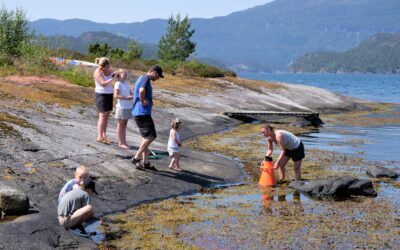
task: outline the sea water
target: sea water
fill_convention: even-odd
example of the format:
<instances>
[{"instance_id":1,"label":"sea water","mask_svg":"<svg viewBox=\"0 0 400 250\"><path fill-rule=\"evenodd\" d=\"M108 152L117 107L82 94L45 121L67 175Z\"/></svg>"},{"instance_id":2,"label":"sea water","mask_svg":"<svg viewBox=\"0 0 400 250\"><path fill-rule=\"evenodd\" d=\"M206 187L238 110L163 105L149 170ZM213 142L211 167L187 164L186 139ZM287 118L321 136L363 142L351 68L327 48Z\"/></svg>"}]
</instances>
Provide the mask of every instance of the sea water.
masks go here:
<instances>
[{"instance_id":1,"label":"sea water","mask_svg":"<svg viewBox=\"0 0 400 250\"><path fill-rule=\"evenodd\" d=\"M335 93L356 98L375 102L392 103L400 103L400 74L294 74L284 73L280 74L266 73L243 73L238 75L239 77L248 79L261 80L307 85L325 89Z\"/></svg>"}]
</instances>

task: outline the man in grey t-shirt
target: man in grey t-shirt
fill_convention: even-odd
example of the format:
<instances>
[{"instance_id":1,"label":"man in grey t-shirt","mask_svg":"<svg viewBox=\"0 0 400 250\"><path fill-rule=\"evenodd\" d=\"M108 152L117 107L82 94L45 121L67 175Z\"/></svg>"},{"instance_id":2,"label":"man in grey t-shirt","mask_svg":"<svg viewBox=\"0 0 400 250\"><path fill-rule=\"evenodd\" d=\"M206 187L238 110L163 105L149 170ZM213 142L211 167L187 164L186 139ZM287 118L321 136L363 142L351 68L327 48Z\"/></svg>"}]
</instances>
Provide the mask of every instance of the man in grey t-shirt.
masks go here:
<instances>
[{"instance_id":1,"label":"man in grey t-shirt","mask_svg":"<svg viewBox=\"0 0 400 250\"><path fill-rule=\"evenodd\" d=\"M93 193L98 194L95 190L95 183L91 180L85 180L82 185L80 189L75 189L65 194L60 201L57 210L59 223L66 228L70 228L77 227L83 231L82 223L86 221L92 217L94 213L93 208L90 204L90 196Z\"/></svg>"}]
</instances>

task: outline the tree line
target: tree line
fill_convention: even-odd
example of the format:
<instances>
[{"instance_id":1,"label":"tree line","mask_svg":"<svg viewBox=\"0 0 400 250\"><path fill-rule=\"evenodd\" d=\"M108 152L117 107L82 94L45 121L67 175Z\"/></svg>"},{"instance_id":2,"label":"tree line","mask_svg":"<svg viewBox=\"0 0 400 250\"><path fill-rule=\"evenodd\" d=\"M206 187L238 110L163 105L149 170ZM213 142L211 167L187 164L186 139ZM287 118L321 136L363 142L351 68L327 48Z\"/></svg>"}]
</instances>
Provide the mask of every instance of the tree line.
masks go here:
<instances>
[{"instance_id":1,"label":"tree line","mask_svg":"<svg viewBox=\"0 0 400 250\"><path fill-rule=\"evenodd\" d=\"M20 9L12 10L8 10L3 7L0 11L0 55L3 57L18 57L24 55L24 49L32 45L33 32L29 28L29 22L24 11ZM195 50L196 44L190 40L196 30L190 28L191 23L187 15L182 19L179 13L175 17L171 15L168 21L168 27L166 33L159 42L158 58L162 61L185 61ZM137 41L134 40L130 42L126 51L119 48L113 48L106 43L102 44L96 43L88 45L88 54L94 56L108 56L112 58L119 59L133 60L140 59L142 54L142 49Z\"/></svg>"},{"instance_id":2,"label":"tree line","mask_svg":"<svg viewBox=\"0 0 400 250\"><path fill-rule=\"evenodd\" d=\"M196 30L191 28L191 23L187 15L182 18L180 14L169 17L166 33L161 38L158 44L158 60L142 58L143 49L137 41L131 39L126 50L119 48L112 48L109 44L105 43L101 44L97 42L89 45L87 55L81 55L80 53L60 48L51 48L49 40L44 37L35 37L33 32L29 27L29 22L23 9L8 10L3 7L0 10L0 66L9 65L24 65L24 69L31 72L46 69L52 70L53 66L49 59L52 56L62 57L93 61L97 57L106 56L112 58L114 63L120 67L131 68L142 70L148 69L148 65L158 63L169 73L174 74L179 73L185 75L205 77L237 76L234 72L222 69L193 60L188 60L191 55L195 52L196 44L191 39ZM71 73L74 79L79 74ZM85 85L89 85L89 80L87 80ZM38 65L32 70L33 65Z\"/></svg>"}]
</instances>

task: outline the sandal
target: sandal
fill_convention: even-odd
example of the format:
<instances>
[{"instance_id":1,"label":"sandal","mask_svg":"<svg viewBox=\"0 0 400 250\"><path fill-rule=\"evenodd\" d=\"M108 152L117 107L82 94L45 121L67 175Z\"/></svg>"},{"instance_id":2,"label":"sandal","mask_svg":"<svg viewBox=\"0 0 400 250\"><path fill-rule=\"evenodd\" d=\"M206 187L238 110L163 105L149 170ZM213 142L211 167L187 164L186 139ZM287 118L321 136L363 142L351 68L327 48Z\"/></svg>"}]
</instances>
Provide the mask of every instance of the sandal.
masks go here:
<instances>
[{"instance_id":1,"label":"sandal","mask_svg":"<svg viewBox=\"0 0 400 250\"><path fill-rule=\"evenodd\" d=\"M140 159L136 159L133 157L132 156L131 163L134 164L136 167L136 169L143 171L145 170L144 166L140 164L141 159L140 161Z\"/></svg>"},{"instance_id":2,"label":"sandal","mask_svg":"<svg viewBox=\"0 0 400 250\"><path fill-rule=\"evenodd\" d=\"M111 143L111 141L105 139L100 137L99 136L96 140L96 142L102 143L103 144L110 145Z\"/></svg>"}]
</instances>

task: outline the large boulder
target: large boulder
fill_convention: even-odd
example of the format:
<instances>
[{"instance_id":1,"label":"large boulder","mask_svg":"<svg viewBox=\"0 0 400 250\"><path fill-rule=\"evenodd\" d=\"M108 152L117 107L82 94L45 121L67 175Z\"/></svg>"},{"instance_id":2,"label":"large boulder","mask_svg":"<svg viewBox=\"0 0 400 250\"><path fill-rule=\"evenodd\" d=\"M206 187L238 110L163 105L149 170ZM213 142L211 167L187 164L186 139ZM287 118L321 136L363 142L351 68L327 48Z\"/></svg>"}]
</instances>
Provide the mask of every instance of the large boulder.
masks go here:
<instances>
[{"instance_id":1,"label":"large boulder","mask_svg":"<svg viewBox=\"0 0 400 250\"><path fill-rule=\"evenodd\" d=\"M380 178L384 177L391 178L396 178L400 175L395 172L391 170L384 167L378 166L369 166L366 172L369 176L376 178Z\"/></svg>"},{"instance_id":2,"label":"large boulder","mask_svg":"<svg viewBox=\"0 0 400 250\"><path fill-rule=\"evenodd\" d=\"M20 214L26 214L29 208L29 200L27 196L22 192L18 190L9 188L1 188L0 191L0 210L2 210L5 214L9 215Z\"/></svg>"},{"instance_id":3,"label":"large boulder","mask_svg":"<svg viewBox=\"0 0 400 250\"><path fill-rule=\"evenodd\" d=\"M312 180L306 181L296 181L291 183L289 187L315 198L345 198L356 195L371 196L377 196L372 184L372 181L364 179L359 179L349 176L343 176L341 177L335 177L327 179Z\"/></svg>"}]
</instances>

